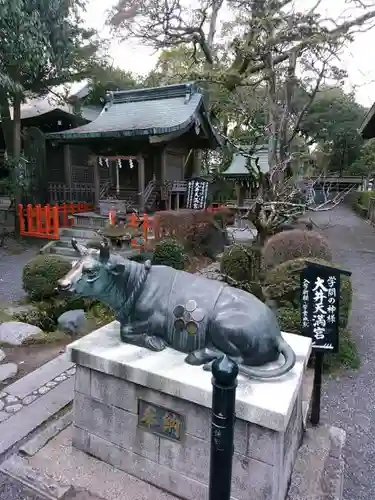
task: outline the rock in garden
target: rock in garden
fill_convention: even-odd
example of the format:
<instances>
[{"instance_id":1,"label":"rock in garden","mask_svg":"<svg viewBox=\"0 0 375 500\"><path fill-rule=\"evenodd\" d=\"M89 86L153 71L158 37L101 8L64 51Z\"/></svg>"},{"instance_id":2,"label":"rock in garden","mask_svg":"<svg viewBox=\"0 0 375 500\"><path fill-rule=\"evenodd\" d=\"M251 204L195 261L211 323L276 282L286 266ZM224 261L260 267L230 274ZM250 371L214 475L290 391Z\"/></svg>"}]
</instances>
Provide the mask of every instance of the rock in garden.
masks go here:
<instances>
[{"instance_id":1,"label":"rock in garden","mask_svg":"<svg viewBox=\"0 0 375 500\"><path fill-rule=\"evenodd\" d=\"M58 319L58 324L60 329L64 331L73 336L78 334L85 324L86 320L85 314L84 310L80 309L76 310L67 311L61 315Z\"/></svg>"},{"instance_id":2,"label":"rock in garden","mask_svg":"<svg viewBox=\"0 0 375 500\"><path fill-rule=\"evenodd\" d=\"M17 364L13 363L8 363L0 365L0 382L2 382L8 379L13 377L17 374L18 370L18 368Z\"/></svg>"},{"instance_id":3,"label":"rock in garden","mask_svg":"<svg viewBox=\"0 0 375 500\"><path fill-rule=\"evenodd\" d=\"M6 355L4 351L0 349L0 362L1 362L5 359Z\"/></svg>"},{"instance_id":4,"label":"rock in garden","mask_svg":"<svg viewBox=\"0 0 375 500\"><path fill-rule=\"evenodd\" d=\"M5 322L0 325L0 341L12 345L20 345L27 339L34 336L39 335L43 333L39 327L25 323L16 321L8 321L10 322Z\"/></svg>"}]
</instances>

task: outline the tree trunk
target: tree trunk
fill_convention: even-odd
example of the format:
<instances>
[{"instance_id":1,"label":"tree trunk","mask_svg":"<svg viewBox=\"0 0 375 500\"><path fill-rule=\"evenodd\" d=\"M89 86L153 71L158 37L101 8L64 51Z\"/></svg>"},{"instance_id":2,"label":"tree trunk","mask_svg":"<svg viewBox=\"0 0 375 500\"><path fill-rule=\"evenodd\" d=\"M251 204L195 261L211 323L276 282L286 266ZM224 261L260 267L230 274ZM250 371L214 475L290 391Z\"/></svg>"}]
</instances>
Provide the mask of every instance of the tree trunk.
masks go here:
<instances>
[{"instance_id":1,"label":"tree trunk","mask_svg":"<svg viewBox=\"0 0 375 500\"><path fill-rule=\"evenodd\" d=\"M12 173L14 177L14 193L15 215L15 236L19 236L20 228L19 224L18 211L18 206L22 201L22 193L18 177L19 173L19 165L21 158L21 96L17 93L14 98L13 109L13 151L14 165Z\"/></svg>"},{"instance_id":2,"label":"tree trunk","mask_svg":"<svg viewBox=\"0 0 375 500\"><path fill-rule=\"evenodd\" d=\"M13 124L10 113L10 108L8 98L5 92L0 91L0 105L1 125L5 142L5 146L8 156L13 156Z\"/></svg>"},{"instance_id":3,"label":"tree trunk","mask_svg":"<svg viewBox=\"0 0 375 500\"><path fill-rule=\"evenodd\" d=\"M21 152L21 96L17 93L14 98L13 111L13 156L17 162L20 160Z\"/></svg>"}]
</instances>

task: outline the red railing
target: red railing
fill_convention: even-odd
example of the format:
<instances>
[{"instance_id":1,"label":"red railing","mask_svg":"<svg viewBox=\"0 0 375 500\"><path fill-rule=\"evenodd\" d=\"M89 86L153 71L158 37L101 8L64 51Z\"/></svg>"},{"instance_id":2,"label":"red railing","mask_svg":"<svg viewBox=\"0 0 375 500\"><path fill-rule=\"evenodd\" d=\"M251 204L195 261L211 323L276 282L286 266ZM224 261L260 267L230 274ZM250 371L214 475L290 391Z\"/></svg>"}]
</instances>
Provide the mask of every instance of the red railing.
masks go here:
<instances>
[{"instance_id":1,"label":"red railing","mask_svg":"<svg viewBox=\"0 0 375 500\"><path fill-rule=\"evenodd\" d=\"M18 207L18 213L20 229L20 235L24 236L54 240L59 240L59 227L68 227L72 225L73 221L71 217L74 213L79 213L89 211L93 207L86 203L64 203L59 205L47 205L43 206L39 205L34 206L29 203L25 208L21 203Z\"/></svg>"},{"instance_id":2,"label":"red railing","mask_svg":"<svg viewBox=\"0 0 375 500\"><path fill-rule=\"evenodd\" d=\"M224 205L217 203L212 203L211 205L206 208L206 211L213 213L220 211L222 211L224 207Z\"/></svg>"},{"instance_id":3,"label":"red railing","mask_svg":"<svg viewBox=\"0 0 375 500\"><path fill-rule=\"evenodd\" d=\"M31 204L27 205L25 209L21 203L18 207L18 211L20 230L20 235L25 236L55 240L59 240L59 215L57 206L53 206L47 205L42 207L41 205L32 206Z\"/></svg>"},{"instance_id":4,"label":"red railing","mask_svg":"<svg viewBox=\"0 0 375 500\"><path fill-rule=\"evenodd\" d=\"M93 210L94 206L85 202L79 203L65 203L57 205L59 214L60 227L70 227L73 223L73 217L72 219L73 214L87 212Z\"/></svg>"},{"instance_id":5,"label":"red railing","mask_svg":"<svg viewBox=\"0 0 375 500\"><path fill-rule=\"evenodd\" d=\"M148 240L149 232L151 227L151 223L152 219L146 214L139 218L136 214L131 214L127 219L126 225L130 227L137 228L141 228L143 236L143 242L135 238L131 240L131 244L132 248L139 249L143 249L146 241Z\"/></svg>"}]
</instances>

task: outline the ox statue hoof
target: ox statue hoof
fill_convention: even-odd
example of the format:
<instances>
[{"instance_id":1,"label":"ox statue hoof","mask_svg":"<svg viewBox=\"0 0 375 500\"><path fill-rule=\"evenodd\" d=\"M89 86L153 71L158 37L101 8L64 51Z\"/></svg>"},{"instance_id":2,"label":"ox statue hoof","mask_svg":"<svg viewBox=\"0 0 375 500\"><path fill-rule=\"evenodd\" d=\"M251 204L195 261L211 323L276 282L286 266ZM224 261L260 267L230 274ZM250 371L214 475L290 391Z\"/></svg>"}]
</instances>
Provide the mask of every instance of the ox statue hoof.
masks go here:
<instances>
[{"instance_id":1,"label":"ox statue hoof","mask_svg":"<svg viewBox=\"0 0 375 500\"><path fill-rule=\"evenodd\" d=\"M146 335L145 340L145 346L150 350L158 352L163 350L167 347L167 343L161 338L159 337Z\"/></svg>"}]
</instances>

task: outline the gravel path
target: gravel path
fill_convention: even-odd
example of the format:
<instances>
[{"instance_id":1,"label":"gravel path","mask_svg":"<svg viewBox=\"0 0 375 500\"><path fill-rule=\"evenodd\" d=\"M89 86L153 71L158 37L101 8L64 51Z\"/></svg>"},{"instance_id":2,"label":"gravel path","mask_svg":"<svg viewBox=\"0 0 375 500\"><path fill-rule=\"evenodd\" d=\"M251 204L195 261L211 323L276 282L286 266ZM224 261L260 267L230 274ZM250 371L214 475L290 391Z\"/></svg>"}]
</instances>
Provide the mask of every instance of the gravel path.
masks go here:
<instances>
[{"instance_id":1,"label":"gravel path","mask_svg":"<svg viewBox=\"0 0 375 500\"><path fill-rule=\"evenodd\" d=\"M22 271L24 266L30 259L36 255L36 248L30 248L18 254L10 254L5 251L0 249L0 304L9 303L13 301L19 300L25 296L22 287Z\"/></svg>"},{"instance_id":2,"label":"gravel path","mask_svg":"<svg viewBox=\"0 0 375 500\"><path fill-rule=\"evenodd\" d=\"M333 425L344 428L347 432L345 481L344 486L344 500L369 500L375 497L375 324L375 228L357 216L347 207L341 206L330 212L315 213L311 219L321 227L329 226L321 231L329 240L334 253L334 259L352 272L354 295L351 323L351 329L361 355L361 367L358 372L348 373L336 378L328 380L325 385L322 407L323 419Z\"/></svg>"}]
</instances>

